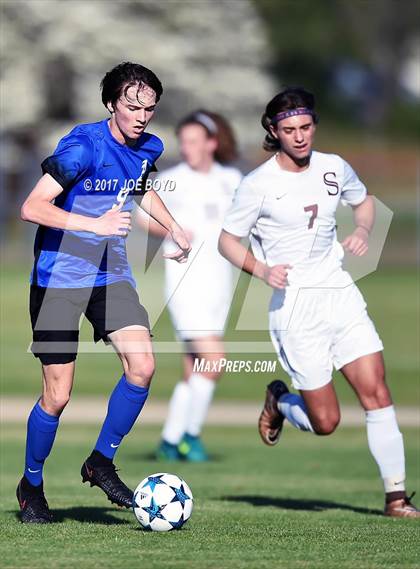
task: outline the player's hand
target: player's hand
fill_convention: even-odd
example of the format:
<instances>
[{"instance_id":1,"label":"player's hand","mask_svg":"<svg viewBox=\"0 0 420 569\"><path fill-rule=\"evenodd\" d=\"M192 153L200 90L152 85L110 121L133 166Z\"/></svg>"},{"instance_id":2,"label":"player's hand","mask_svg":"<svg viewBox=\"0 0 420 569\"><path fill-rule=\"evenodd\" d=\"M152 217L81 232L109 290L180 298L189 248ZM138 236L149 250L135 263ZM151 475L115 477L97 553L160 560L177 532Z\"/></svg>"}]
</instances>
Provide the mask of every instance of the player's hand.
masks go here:
<instances>
[{"instance_id":1,"label":"player's hand","mask_svg":"<svg viewBox=\"0 0 420 569\"><path fill-rule=\"evenodd\" d=\"M369 233L367 229L363 227L357 227L352 234L345 238L341 244L346 251L356 256L362 256L367 252L368 248L368 241Z\"/></svg>"},{"instance_id":2,"label":"player's hand","mask_svg":"<svg viewBox=\"0 0 420 569\"><path fill-rule=\"evenodd\" d=\"M285 264L281 265L276 265L272 267L266 267L264 275L264 280L267 284L273 288L277 288L281 289L286 287L289 283L287 278L288 270L292 268L290 264Z\"/></svg>"},{"instance_id":3,"label":"player's hand","mask_svg":"<svg viewBox=\"0 0 420 569\"><path fill-rule=\"evenodd\" d=\"M191 230L187 228L183 228L183 231L186 238L189 241L190 245L193 240L194 236L194 232Z\"/></svg>"},{"instance_id":4,"label":"player's hand","mask_svg":"<svg viewBox=\"0 0 420 569\"><path fill-rule=\"evenodd\" d=\"M94 220L94 231L97 235L106 236L122 236L126 237L131 229L131 216L130 212L121 212L122 205L117 206L115 205L104 214Z\"/></svg>"},{"instance_id":5,"label":"player's hand","mask_svg":"<svg viewBox=\"0 0 420 569\"><path fill-rule=\"evenodd\" d=\"M181 263L187 262L189 253L191 250L191 246L189 240L181 227L175 226L170 232L172 239L178 248L175 252L162 255L164 258L171 259Z\"/></svg>"}]
</instances>

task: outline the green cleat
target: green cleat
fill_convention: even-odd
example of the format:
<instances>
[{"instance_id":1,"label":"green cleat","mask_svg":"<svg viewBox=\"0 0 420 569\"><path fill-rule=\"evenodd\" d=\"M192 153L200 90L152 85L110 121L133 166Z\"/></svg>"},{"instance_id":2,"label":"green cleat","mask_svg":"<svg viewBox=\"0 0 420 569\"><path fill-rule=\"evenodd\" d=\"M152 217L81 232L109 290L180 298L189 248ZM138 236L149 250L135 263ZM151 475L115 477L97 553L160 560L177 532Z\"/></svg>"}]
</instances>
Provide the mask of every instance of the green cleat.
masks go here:
<instances>
[{"instance_id":1,"label":"green cleat","mask_svg":"<svg viewBox=\"0 0 420 569\"><path fill-rule=\"evenodd\" d=\"M209 457L199 436L194 436L187 434L185 434L181 442L178 446L178 450L183 459L190 462L204 462L209 460Z\"/></svg>"},{"instance_id":2,"label":"green cleat","mask_svg":"<svg viewBox=\"0 0 420 569\"><path fill-rule=\"evenodd\" d=\"M181 454L178 449L178 446L170 443L164 440L162 440L156 452L156 456L157 460L168 461L179 461L183 459Z\"/></svg>"}]
</instances>

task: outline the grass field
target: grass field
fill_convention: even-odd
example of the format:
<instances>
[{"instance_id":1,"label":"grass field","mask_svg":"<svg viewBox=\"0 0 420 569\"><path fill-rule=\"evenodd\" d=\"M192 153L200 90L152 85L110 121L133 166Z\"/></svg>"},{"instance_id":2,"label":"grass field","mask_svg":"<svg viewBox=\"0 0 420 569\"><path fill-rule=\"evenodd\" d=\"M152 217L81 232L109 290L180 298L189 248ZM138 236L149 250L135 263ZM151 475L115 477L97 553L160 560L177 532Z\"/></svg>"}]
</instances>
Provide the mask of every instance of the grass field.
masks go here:
<instances>
[{"instance_id":1,"label":"grass field","mask_svg":"<svg viewBox=\"0 0 420 569\"><path fill-rule=\"evenodd\" d=\"M195 494L195 509L191 521L179 532L156 534L142 531L131 512L113 508L97 488L81 485L79 473L81 462L90 451L98 429L91 426L66 424L64 419L46 469L46 493L58 523L48 527L30 527L19 524L14 493L23 460L25 431L23 424L2 424L0 529L3 539L1 565L6 568L39 569L72 568L78 565L89 568L200 569L260 569L276 567L319 569L339 568L380 569L385 567L412 568L420 566L420 526L416 521L387 519L381 515L383 496L376 466L368 451L365 430L344 428L331 437L320 438L288 428L280 445L272 450L261 444L255 429L210 427L206 429L205 438L214 461L200 465L157 463L151 458L159 436L159 429L137 425L116 458L124 479L133 487L145 476L157 471L175 472L186 479ZM369 309L384 342L388 377L396 404L420 404L419 368L418 275L414 269L381 269L358 283L368 303ZM27 271L10 267L2 273L1 299L2 315L2 394L37 396L39 388L39 365L26 350L31 338L27 310ZM108 394L119 375L121 366L113 354L80 354L74 392L79 395ZM274 374L231 374L224 376L217 394L218 399L241 401L261 401L265 384ZM241 279L227 334L227 341L245 341L250 349L245 353L228 355L229 359L275 359L273 350L258 355L252 351L253 341L269 342L267 332L241 332L235 329L242 297L247 287L246 279ZM166 399L181 373L180 354L157 353L157 367L151 398ZM418 489L420 480L420 444L418 434L413 428L404 430L407 457L408 491ZM160 275L149 275L141 287L146 307L161 290ZM164 312L153 330L156 342L169 341L173 338L168 314ZM336 383L341 401L354 404L356 398L338 375ZM90 327L84 323L81 340L91 339ZM257 303L250 307L256 314L263 308Z\"/></svg>"},{"instance_id":2,"label":"grass field","mask_svg":"<svg viewBox=\"0 0 420 569\"><path fill-rule=\"evenodd\" d=\"M57 523L51 526L22 526L17 519L14 491L22 465L24 441L24 426L7 425L2 428L2 510L0 527L3 543L1 562L3 568L40 569L73 568L77 566L89 568L200 569L260 569L276 567L322 569L338 568L379 569L390 567L402 569L420 567L420 540L419 523L415 520L388 519L380 515L383 497L375 465L368 452L364 430L342 429L333 436L321 438L287 428L278 447L271 449L261 444L255 429L232 429L208 428L207 441L215 459L212 463L198 465L157 463L150 457L159 435L156 429L137 426L125 442L117 458L123 479L133 487L146 475L162 470L176 473L186 479L194 492L195 506L192 518L181 531L159 534L142 531L131 512L112 507L100 491L80 483L79 468L96 434L96 429L64 424L60 428L55 447L46 467L46 492ZM408 490L419 488L419 435L409 429L404 432L408 463Z\"/></svg>"},{"instance_id":3,"label":"grass field","mask_svg":"<svg viewBox=\"0 0 420 569\"><path fill-rule=\"evenodd\" d=\"M420 332L419 327L419 277L416 270L412 269L381 269L358 282L367 302L370 313L384 342L388 381L397 404L420 404L420 385L418 380ZM36 396L39 390L40 376L39 364L27 350L31 337L27 307L29 266L26 270L11 267L3 269L1 281L2 343L2 394L26 394ZM74 393L80 395L107 394L119 376L120 365L116 355L112 354L79 354ZM259 359L277 361L266 331L242 332L234 329L247 281L245 277L240 282L226 338L230 341L246 341L247 353L228 354L228 359ZM267 381L273 377L272 373L249 374L243 373L231 373L225 375L217 392L218 399L260 400L262 391ZM158 353L157 358L157 369L153 383L152 397L166 400L181 373L181 358L179 354ZM143 301L148 308L161 295L162 285L161 275L155 273L140 280ZM173 335L168 315L165 311L153 330L156 342L172 341ZM341 401L349 403L356 403L355 397L338 373L336 383ZM253 353L253 341L268 342L269 352L261 354ZM250 307L256 318L260 312L266 313L266 302L255 303ZM81 340L91 340L92 335L90 325L86 322L82 326ZM285 374L278 365L276 375L285 378Z\"/></svg>"}]
</instances>

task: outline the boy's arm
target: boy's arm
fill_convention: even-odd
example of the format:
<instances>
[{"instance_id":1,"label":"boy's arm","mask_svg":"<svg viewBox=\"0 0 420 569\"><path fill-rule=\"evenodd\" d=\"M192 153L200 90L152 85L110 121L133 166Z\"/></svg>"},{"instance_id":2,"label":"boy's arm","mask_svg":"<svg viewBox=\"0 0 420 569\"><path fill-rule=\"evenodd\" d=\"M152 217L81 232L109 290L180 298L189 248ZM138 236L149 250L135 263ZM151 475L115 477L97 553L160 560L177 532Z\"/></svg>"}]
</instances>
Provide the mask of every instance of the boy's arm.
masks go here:
<instances>
[{"instance_id":1,"label":"boy's arm","mask_svg":"<svg viewBox=\"0 0 420 569\"><path fill-rule=\"evenodd\" d=\"M49 174L44 174L26 199L21 208L21 216L22 220L31 222L48 227L76 231L86 231L105 236L117 235L124 236L131 230L130 212L121 212L119 208L115 208L110 210L100 217L90 217L68 212L56 206L52 203L55 198L63 192L63 187Z\"/></svg>"},{"instance_id":2,"label":"boy's arm","mask_svg":"<svg viewBox=\"0 0 420 569\"><path fill-rule=\"evenodd\" d=\"M344 249L356 256L362 256L368 251L368 239L374 225L375 219L375 204L372 196L367 195L364 201L358 205L352 207L355 226L354 230L342 243Z\"/></svg>"},{"instance_id":3,"label":"boy's arm","mask_svg":"<svg viewBox=\"0 0 420 569\"><path fill-rule=\"evenodd\" d=\"M241 243L241 237L232 234L224 230L222 230L219 240L218 248L221 255L231 262L234 265L247 273L260 279L273 288L283 288L288 285L287 276L287 269L292 267L289 265L276 265L271 267L257 260L255 256Z\"/></svg>"},{"instance_id":4,"label":"boy's arm","mask_svg":"<svg viewBox=\"0 0 420 569\"><path fill-rule=\"evenodd\" d=\"M138 225L143 231L152 235L159 238L164 238L170 233L165 228L151 217L143 214L138 207L136 214L136 220Z\"/></svg>"},{"instance_id":5,"label":"boy's arm","mask_svg":"<svg viewBox=\"0 0 420 569\"><path fill-rule=\"evenodd\" d=\"M151 233L165 237L169 233L172 239L177 244L178 248L175 252L163 255L166 258L173 259L179 262L186 262L191 246L182 228L176 222L157 193L153 190L149 190L144 195L139 205L152 219L151 222L155 222ZM159 230L159 225L162 231Z\"/></svg>"},{"instance_id":6,"label":"boy's arm","mask_svg":"<svg viewBox=\"0 0 420 569\"><path fill-rule=\"evenodd\" d=\"M219 253L238 268L251 275L264 280L264 276L266 265L256 259L252 252L241 243L241 238L222 229L219 239L218 246Z\"/></svg>"},{"instance_id":7,"label":"boy's arm","mask_svg":"<svg viewBox=\"0 0 420 569\"><path fill-rule=\"evenodd\" d=\"M164 227L149 214L147 210L152 207L152 201L149 196L144 203L145 199L150 190L146 193L145 193L141 200L137 200L138 206L136 209L135 218L138 225L142 230L154 236L163 239L169 235L169 231Z\"/></svg>"}]
</instances>

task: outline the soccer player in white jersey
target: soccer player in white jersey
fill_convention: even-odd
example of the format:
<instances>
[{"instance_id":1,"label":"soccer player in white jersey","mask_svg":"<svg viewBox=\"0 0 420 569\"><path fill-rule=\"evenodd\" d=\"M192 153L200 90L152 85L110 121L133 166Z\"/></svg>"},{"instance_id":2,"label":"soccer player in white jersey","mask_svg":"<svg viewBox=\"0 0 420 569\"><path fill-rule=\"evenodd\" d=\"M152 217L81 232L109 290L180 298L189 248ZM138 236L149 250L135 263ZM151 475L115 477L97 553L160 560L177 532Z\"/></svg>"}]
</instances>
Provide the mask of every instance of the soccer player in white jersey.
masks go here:
<instances>
[{"instance_id":1,"label":"soccer player in white jersey","mask_svg":"<svg viewBox=\"0 0 420 569\"><path fill-rule=\"evenodd\" d=\"M176 384L171 400L158 451L158 457L173 460L184 459L197 462L207 460L208 456L200 437L205 420L221 370L217 363L224 357L223 334L232 296L232 266L218 253L217 244L224 217L242 177L238 170L227 165L237 156L235 139L231 127L223 117L215 113L201 110L193 113L182 119L176 130L183 162L163 172L158 177L162 188L168 188L171 182L173 190L159 191L160 197L184 226L193 248L192 258L180 270L165 261L165 295L176 335L185 345L183 379ZM167 232L152 219L146 220L143 213L141 225L155 235L165 237ZM167 238L164 243L165 254L170 254L172 245ZM194 362L203 366L194 370Z\"/></svg>"},{"instance_id":2,"label":"soccer player in white jersey","mask_svg":"<svg viewBox=\"0 0 420 569\"><path fill-rule=\"evenodd\" d=\"M349 164L337 155L320 153L312 150L317 121L312 94L301 88L288 88L274 97L268 104L262 118L262 125L267 132L263 148L277 153L245 177L237 190L231 207L224 222L218 248L224 256L241 269L265 281L273 290L269 313L270 334L280 362L301 395L290 393L284 382L277 380L268 385L264 407L259 420L259 433L266 444L273 445L278 442L285 418L297 429L321 435L332 434L340 420L339 406L332 381L332 366L341 371L356 393L365 412L369 448L379 468L385 489L385 515L399 517L420 517L420 511L414 507L405 491L405 462L403 442L385 376L381 341L367 313L364 299L348 273L342 269L343 249L358 257L366 253L375 215L373 200ZM355 229L341 244L337 241L335 213L340 200L353 208ZM241 242L243 237L250 237L253 253L249 252Z\"/></svg>"}]
</instances>

